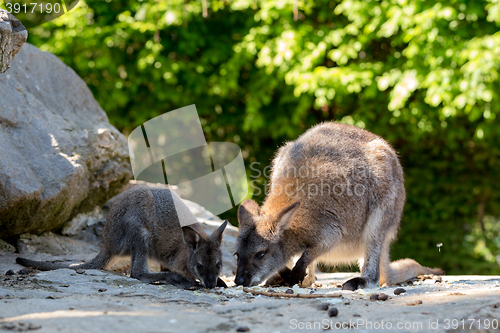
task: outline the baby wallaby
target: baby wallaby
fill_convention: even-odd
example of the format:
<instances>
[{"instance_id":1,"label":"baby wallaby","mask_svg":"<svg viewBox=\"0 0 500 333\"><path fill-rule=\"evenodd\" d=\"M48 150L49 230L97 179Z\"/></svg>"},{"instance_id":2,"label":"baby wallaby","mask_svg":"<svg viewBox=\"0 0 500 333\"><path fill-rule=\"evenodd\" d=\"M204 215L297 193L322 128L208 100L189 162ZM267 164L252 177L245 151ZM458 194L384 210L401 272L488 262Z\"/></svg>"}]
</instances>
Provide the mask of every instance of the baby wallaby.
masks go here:
<instances>
[{"instance_id":1,"label":"baby wallaby","mask_svg":"<svg viewBox=\"0 0 500 333\"><path fill-rule=\"evenodd\" d=\"M326 122L309 129L296 140L281 147L273 161L268 194L261 208L252 200L244 201L238 211L240 231L237 250L238 264L235 283L243 286L258 285L276 273L268 282L282 280L291 285L298 283L308 287L315 281L314 270L317 261L332 265L358 261L361 269L361 277L351 279L344 283L343 289L351 290L401 282L421 274L442 274L441 270L424 267L411 259L405 259L390 263L389 248L397 233L405 201L403 171L396 153L388 143L379 136L356 127L340 123ZM293 259L300 257L293 268Z\"/></svg>"},{"instance_id":2,"label":"baby wallaby","mask_svg":"<svg viewBox=\"0 0 500 333\"><path fill-rule=\"evenodd\" d=\"M224 231L227 225L227 220L209 236L204 232L202 227L197 223L181 227L174 203L175 193L171 192L169 188L161 189L150 189L138 186L124 192L117 197L110 210L103 231L104 244L99 254L93 259L87 262L78 264L71 264L34 261L17 257L16 262L22 265L42 270L51 270L63 268L102 269L109 265L113 257L131 255L131 261L130 276L147 283L164 282L183 288L188 288L196 285L196 279L206 288L212 288L216 286L226 286L224 282L218 277L222 266L221 243ZM166 271L154 273L148 270L148 258L158 261ZM176 204L182 201L177 197Z\"/></svg>"}]
</instances>

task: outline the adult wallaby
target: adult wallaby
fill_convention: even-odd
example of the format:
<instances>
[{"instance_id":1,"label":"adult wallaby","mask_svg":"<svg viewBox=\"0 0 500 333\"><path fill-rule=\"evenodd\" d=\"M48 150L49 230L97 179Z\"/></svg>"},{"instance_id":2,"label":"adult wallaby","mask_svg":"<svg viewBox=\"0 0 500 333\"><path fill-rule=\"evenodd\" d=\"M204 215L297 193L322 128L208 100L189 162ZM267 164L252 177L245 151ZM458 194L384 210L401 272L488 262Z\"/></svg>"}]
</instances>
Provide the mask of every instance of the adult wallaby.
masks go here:
<instances>
[{"instance_id":1,"label":"adult wallaby","mask_svg":"<svg viewBox=\"0 0 500 333\"><path fill-rule=\"evenodd\" d=\"M169 188L161 189L150 189L138 186L124 192L117 197L110 210L103 231L104 244L100 253L93 259L88 262L79 264L71 264L34 261L17 257L16 262L22 265L43 270L52 270L62 268L103 269L108 266L114 256L131 255L131 277L147 283L164 282L184 288L196 286L196 278L205 287L226 286L224 282L218 277L222 266L221 244L223 233L227 225L227 220L209 236L204 232L202 227L197 223L181 228L176 208L181 200ZM148 257L157 261L168 271L153 273L148 270ZM184 214L191 214L185 206ZM173 205L175 198L177 206Z\"/></svg>"},{"instance_id":2,"label":"adult wallaby","mask_svg":"<svg viewBox=\"0 0 500 333\"><path fill-rule=\"evenodd\" d=\"M441 270L424 267L411 259L405 259L390 263L389 248L397 233L405 201L403 171L396 153L387 142L377 135L353 126L339 123L325 122L308 130L296 140L281 147L272 163L269 192L261 208L252 200L244 201L238 211L240 231L237 250L238 262L235 284L247 286L259 284L278 272L269 282L281 279L291 285L298 283L308 287L315 281L314 270L316 260L331 265L358 261L361 269L361 277L351 279L344 283L343 289L351 290L401 282L421 274L442 274ZM301 256L291 271L286 265L293 265L293 257Z\"/></svg>"}]
</instances>

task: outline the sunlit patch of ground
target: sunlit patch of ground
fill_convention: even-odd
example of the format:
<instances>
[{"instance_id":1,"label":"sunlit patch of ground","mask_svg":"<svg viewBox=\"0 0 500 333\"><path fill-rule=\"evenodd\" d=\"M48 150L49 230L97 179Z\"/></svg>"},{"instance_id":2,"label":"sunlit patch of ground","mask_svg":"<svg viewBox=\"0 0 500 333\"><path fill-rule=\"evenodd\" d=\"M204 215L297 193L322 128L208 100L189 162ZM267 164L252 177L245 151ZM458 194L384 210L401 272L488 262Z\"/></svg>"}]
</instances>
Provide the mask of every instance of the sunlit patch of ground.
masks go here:
<instances>
[{"instance_id":1,"label":"sunlit patch of ground","mask_svg":"<svg viewBox=\"0 0 500 333\"><path fill-rule=\"evenodd\" d=\"M353 273L320 273L314 288L286 287L253 287L246 291L241 287L217 288L213 290L180 290L168 285L147 285L120 273L92 270L77 273L73 270L63 269L49 272L37 272L28 274L0 275L0 328L5 331L30 331L49 332L53 331L92 332L110 331L133 332L143 331L158 332L232 332L248 330L252 332L320 332L326 329L354 328L366 331L388 331L443 332L457 330L481 329L485 332L498 330L500 314L500 276L427 276L396 286L343 292L338 285L357 274ZM307 298L293 297L297 294L306 295L330 295L333 297ZM6 267L6 260L12 263L12 258L0 255L0 268ZM401 293L393 293L397 287L406 289ZM385 301L378 300L382 294L388 295ZM255 295L249 290L267 295ZM13 265L15 273L21 268Z\"/></svg>"}]
</instances>

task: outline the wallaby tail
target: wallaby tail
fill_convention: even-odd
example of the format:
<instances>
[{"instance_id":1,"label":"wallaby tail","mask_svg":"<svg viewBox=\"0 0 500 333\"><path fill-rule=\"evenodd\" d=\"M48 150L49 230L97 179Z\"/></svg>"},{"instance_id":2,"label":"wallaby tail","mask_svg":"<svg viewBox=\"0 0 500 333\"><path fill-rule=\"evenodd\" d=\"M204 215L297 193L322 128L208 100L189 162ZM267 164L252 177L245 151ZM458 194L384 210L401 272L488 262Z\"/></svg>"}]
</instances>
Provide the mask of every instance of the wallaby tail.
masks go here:
<instances>
[{"instance_id":1,"label":"wallaby tail","mask_svg":"<svg viewBox=\"0 0 500 333\"><path fill-rule=\"evenodd\" d=\"M417 276L422 275L428 274L441 275L445 272L439 268L432 269L421 265L412 259L402 259L390 263L386 269L381 269L385 274L380 279L389 285L390 285L406 281Z\"/></svg>"},{"instance_id":2,"label":"wallaby tail","mask_svg":"<svg viewBox=\"0 0 500 333\"><path fill-rule=\"evenodd\" d=\"M105 251L101 251L96 257L89 261L84 263L76 264L71 264L59 262L53 262L35 261L19 257L16 258L16 263L28 267L34 268L42 271L46 271L60 269L64 268L79 269L79 268L86 269L103 269L112 257Z\"/></svg>"}]
</instances>

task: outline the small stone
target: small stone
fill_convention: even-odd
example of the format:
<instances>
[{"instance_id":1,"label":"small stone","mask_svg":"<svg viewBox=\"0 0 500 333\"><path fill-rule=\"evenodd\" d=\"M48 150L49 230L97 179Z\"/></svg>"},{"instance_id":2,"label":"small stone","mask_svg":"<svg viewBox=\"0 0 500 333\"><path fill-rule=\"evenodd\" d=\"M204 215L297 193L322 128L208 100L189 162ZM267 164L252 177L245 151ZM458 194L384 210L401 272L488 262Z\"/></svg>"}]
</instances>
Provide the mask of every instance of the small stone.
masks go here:
<instances>
[{"instance_id":1,"label":"small stone","mask_svg":"<svg viewBox=\"0 0 500 333\"><path fill-rule=\"evenodd\" d=\"M250 329L248 327L244 326L239 326L241 327L237 327L236 330L238 332L248 332Z\"/></svg>"},{"instance_id":2,"label":"small stone","mask_svg":"<svg viewBox=\"0 0 500 333\"><path fill-rule=\"evenodd\" d=\"M85 270L81 268L77 268L75 272L78 274L84 274L85 272Z\"/></svg>"},{"instance_id":3,"label":"small stone","mask_svg":"<svg viewBox=\"0 0 500 333\"><path fill-rule=\"evenodd\" d=\"M27 269L23 269L19 271L18 274L23 275L28 275L28 273L29 273Z\"/></svg>"},{"instance_id":4,"label":"small stone","mask_svg":"<svg viewBox=\"0 0 500 333\"><path fill-rule=\"evenodd\" d=\"M27 328L29 331L36 330L40 329L42 326L40 325L36 325L32 323L30 323Z\"/></svg>"},{"instance_id":5,"label":"small stone","mask_svg":"<svg viewBox=\"0 0 500 333\"><path fill-rule=\"evenodd\" d=\"M62 287L66 288L70 286L71 285L65 284L61 285L58 287Z\"/></svg>"},{"instance_id":6,"label":"small stone","mask_svg":"<svg viewBox=\"0 0 500 333\"><path fill-rule=\"evenodd\" d=\"M324 311L328 310L329 306L329 304L327 303L323 303L321 304L320 304L316 307L320 310Z\"/></svg>"},{"instance_id":7,"label":"small stone","mask_svg":"<svg viewBox=\"0 0 500 333\"><path fill-rule=\"evenodd\" d=\"M403 288L397 288L394 290L394 294L397 295L399 295L406 292L407 291Z\"/></svg>"},{"instance_id":8,"label":"small stone","mask_svg":"<svg viewBox=\"0 0 500 333\"><path fill-rule=\"evenodd\" d=\"M12 270L8 270L5 274L7 276L11 276L15 274L16 273Z\"/></svg>"},{"instance_id":9,"label":"small stone","mask_svg":"<svg viewBox=\"0 0 500 333\"><path fill-rule=\"evenodd\" d=\"M69 307L69 310L75 310L75 308L73 307Z\"/></svg>"},{"instance_id":10,"label":"small stone","mask_svg":"<svg viewBox=\"0 0 500 333\"><path fill-rule=\"evenodd\" d=\"M334 307L333 307L329 309L328 312L328 316L330 317L334 317L338 315L338 309Z\"/></svg>"},{"instance_id":11,"label":"small stone","mask_svg":"<svg viewBox=\"0 0 500 333\"><path fill-rule=\"evenodd\" d=\"M378 298L379 294L378 293L374 293L370 295L370 299L371 301L375 301L379 299Z\"/></svg>"},{"instance_id":12,"label":"small stone","mask_svg":"<svg viewBox=\"0 0 500 333\"><path fill-rule=\"evenodd\" d=\"M378 300L381 301L386 301L389 297L388 295L384 293L380 293L378 296Z\"/></svg>"},{"instance_id":13,"label":"small stone","mask_svg":"<svg viewBox=\"0 0 500 333\"><path fill-rule=\"evenodd\" d=\"M419 305L423 303L422 300L418 300L414 301L406 303L407 306L414 306Z\"/></svg>"},{"instance_id":14,"label":"small stone","mask_svg":"<svg viewBox=\"0 0 500 333\"><path fill-rule=\"evenodd\" d=\"M294 294L294 291L291 289L289 289L284 292L287 294Z\"/></svg>"},{"instance_id":15,"label":"small stone","mask_svg":"<svg viewBox=\"0 0 500 333\"><path fill-rule=\"evenodd\" d=\"M5 323L7 324L3 324L0 328L8 330L14 330L16 329L16 325L12 323Z\"/></svg>"},{"instance_id":16,"label":"small stone","mask_svg":"<svg viewBox=\"0 0 500 333\"><path fill-rule=\"evenodd\" d=\"M268 292L271 293L276 293L276 291L272 289L269 289Z\"/></svg>"},{"instance_id":17,"label":"small stone","mask_svg":"<svg viewBox=\"0 0 500 333\"><path fill-rule=\"evenodd\" d=\"M104 288L103 288L98 289L99 292L104 292L108 290Z\"/></svg>"}]
</instances>

